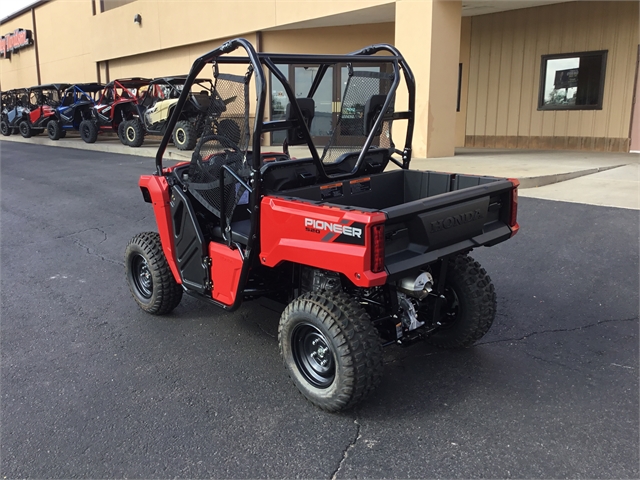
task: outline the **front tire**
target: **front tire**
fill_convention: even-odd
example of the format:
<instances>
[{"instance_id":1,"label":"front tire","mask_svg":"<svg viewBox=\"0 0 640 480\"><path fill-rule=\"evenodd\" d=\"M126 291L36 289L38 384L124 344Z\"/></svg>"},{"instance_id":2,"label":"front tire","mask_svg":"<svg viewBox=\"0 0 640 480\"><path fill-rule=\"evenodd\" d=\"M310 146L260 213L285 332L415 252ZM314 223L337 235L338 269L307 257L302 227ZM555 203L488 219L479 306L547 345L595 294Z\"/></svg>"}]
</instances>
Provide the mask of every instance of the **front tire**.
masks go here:
<instances>
[{"instance_id":1,"label":"front tire","mask_svg":"<svg viewBox=\"0 0 640 480\"><path fill-rule=\"evenodd\" d=\"M28 121L24 120L20 122L19 127L20 134L25 138L29 138L32 136L33 132L30 125L29 125Z\"/></svg>"},{"instance_id":2,"label":"front tire","mask_svg":"<svg viewBox=\"0 0 640 480\"><path fill-rule=\"evenodd\" d=\"M486 334L495 319L497 301L494 287L488 274L480 264L468 255L459 255L449 261L449 267L445 283L444 295L447 302L441 306L441 320L442 326L432 335L428 337L427 341L436 346L444 348L464 348L472 345Z\"/></svg>"},{"instance_id":3,"label":"front tire","mask_svg":"<svg viewBox=\"0 0 640 480\"><path fill-rule=\"evenodd\" d=\"M127 144L132 147L139 147L143 144L144 138L144 130L142 125L140 121L136 119L127 122L125 126L124 133Z\"/></svg>"},{"instance_id":4,"label":"front tire","mask_svg":"<svg viewBox=\"0 0 640 480\"><path fill-rule=\"evenodd\" d=\"M383 365L382 348L379 337L368 315L358 302L344 293L305 293L288 305L281 317L279 327L279 345L285 368L296 386L309 401L323 410L334 412L350 408L362 400L374 390L380 381Z\"/></svg>"},{"instance_id":5,"label":"front tire","mask_svg":"<svg viewBox=\"0 0 640 480\"><path fill-rule=\"evenodd\" d=\"M157 315L167 314L178 306L182 298L183 290L174 278L163 251L159 234L155 232L145 232L137 235L128 243L125 253L125 267L128 284L135 301L145 312Z\"/></svg>"},{"instance_id":6,"label":"front tire","mask_svg":"<svg viewBox=\"0 0 640 480\"><path fill-rule=\"evenodd\" d=\"M50 120L47 124L47 131L48 135L51 140L59 140L62 136L62 129L60 123L56 120Z\"/></svg>"},{"instance_id":7,"label":"front tire","mask_svg":"<svg viewBox=\"0 0 640 480\"><path fill-rule=\"evenodd\" d=\"M10 136L12 132L9 126L7 121L3 120L1 121L0 122L0 133L4 136Z\"/></svg>"},{"instance_id":8,"label":"front tire","mask_svg":"<svg viewBox=\"0 0 640 480\"><path fill-rule=\"evenodd\" d=\"M173 133L173 141L175 146L180 150L192 150L195 148L197 141L197 134L193 125L189 121L178 121Z\"/></svg>"},{"instance_id":9,"label":"front tire","mask_svg":"<svg viewBox=\"0 0 640 480\"><path fill-rule=\"evenodd\" d=\"M98 130L96 124L91 120L83 120L79 126L80 135L83 141L87 143L95 143L97 139L98 134Z\"/></svg>"}]
</instances>

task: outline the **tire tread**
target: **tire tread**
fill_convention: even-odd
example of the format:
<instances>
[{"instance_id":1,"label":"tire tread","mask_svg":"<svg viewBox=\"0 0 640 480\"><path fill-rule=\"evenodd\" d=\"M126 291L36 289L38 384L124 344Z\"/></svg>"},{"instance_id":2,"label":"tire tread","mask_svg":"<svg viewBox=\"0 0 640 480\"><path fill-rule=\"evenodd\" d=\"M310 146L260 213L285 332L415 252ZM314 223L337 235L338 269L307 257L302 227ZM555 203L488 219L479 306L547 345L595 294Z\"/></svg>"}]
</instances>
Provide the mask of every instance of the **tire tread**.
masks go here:
<instances>
[{"instance_id":1,"label":"tire tread","mask_svg":"<svg viewBox=\"0 0 640 480\"><path fill-rule=\"evenodd\" d=\"M147 258L148 264L152 272L156 272L159 280L157 283L154 274L154 290L157 289L157 293L151 304L145 304L140 301L136 295L134 288L129 281L129 287L134 298L141 308L150 314L161 315L169 313L177 307L182 299L183 289L175 280L162 249L160 237L157 232L144 232L138 234L131 239L127 246L126 257L131 246L135 246L141 249ZM129 262L125 260L125 268L128 274Z\"/></svg>"},{"instance_id":2,"label":"tire tread","mask_svg":"<svg viewBox=\"0 0 640 480\"><path fill-rule=\"evenodd\" d=\"M325 411L334 412L351 408L368 396L379 384L382 376L383 364L382 348L378 334L365 310L352 298L343 293L331 293L327 292L315 293L311 292L301 296L289 304L283 313L278 331L281 356L285 358L281 338L285 334L287 318L299 311L315 316L329 331L336 343L336 355L340 356L346 366L344 373L344 387L340 389L334 397L324 398L310 397L301 391L304 396L314 404ZM289 374L295 384L295 379ZM285 360L285 367L289 370Z\"/></svg>"}]
</instances>

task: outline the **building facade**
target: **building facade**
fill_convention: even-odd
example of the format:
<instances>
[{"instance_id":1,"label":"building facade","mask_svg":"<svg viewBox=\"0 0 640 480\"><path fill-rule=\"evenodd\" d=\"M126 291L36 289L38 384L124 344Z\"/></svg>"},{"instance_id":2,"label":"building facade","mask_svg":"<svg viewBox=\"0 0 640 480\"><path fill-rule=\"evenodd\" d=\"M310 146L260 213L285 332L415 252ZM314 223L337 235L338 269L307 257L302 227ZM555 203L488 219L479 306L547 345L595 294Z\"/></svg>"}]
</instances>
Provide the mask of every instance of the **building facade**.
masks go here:
<instances>
[{"instance_id":1,"label":"building facade","mask_svg":"<svg viewBox=\"0 0 640 480\"><path fill-rule=\"evenodd\" d=\"M347 53L374 43L391 43L401 51L415 72L417 87L414 157L453 156L455 147L546 149L575 149L624 152L640 148L639 109L634 107L638 80L639 28L639 5L638 1L461 0L212 0L208 1L102 0L42 0L0 22L0 88L4 90L56 82L104 82L125 77L154 77L187 73L194 59L231 38L242 36L251 41L259 52ZM316 108L331 113L339 106L344 69L336 68ZM314 73L291 65L285 73L293 85L305 85ZM277 82L272 82L270 116L280 115Z\"/></svg>"}]
</instances>

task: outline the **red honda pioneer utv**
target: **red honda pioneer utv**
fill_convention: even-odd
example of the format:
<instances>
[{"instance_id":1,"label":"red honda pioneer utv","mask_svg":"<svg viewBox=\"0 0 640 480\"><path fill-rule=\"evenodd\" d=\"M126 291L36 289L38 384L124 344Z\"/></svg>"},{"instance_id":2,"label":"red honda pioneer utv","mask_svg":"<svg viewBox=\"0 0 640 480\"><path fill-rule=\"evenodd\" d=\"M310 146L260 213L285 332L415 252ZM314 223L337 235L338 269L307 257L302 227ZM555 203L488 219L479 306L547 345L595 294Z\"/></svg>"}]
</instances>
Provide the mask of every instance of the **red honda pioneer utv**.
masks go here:
<instances>
[{"instance_id":1,"label":"red honda pioneer utv","mask_svg":"<svg viewBox=\"0 0 640 480\"><path fill-rule=\"evenodd\" d=\"M137 105L137 117L124 123L124 137L127 144L133 147L138 147L142 145L145 134L163 136L186 80L186 76L159 78L152 80L147 87L142 87L138 95L140 99ZM172 136L174 144L179 150L193 150L204 127L204 120L209 107L210 96L213 90L213 85L210 79L196 79L191 87L191 92L187 101L181 111Z\"/></svg>"},{"instance_id":2,"label":"red honda pioneer utv","mask_svg":"<svg viewBox=\"0 0 640 480\"><path fill-rule=\"evenodd\" d=\"M133 119L137 113L136 106L138 99L137 93L140 88L149 84L151 79L139 78L113 80L105 86L99 101L92 111L92 118L81 122L79 128L82 139L87 143L94 143L97 139L98 134L102 132L113 131L117 132L122 143L127 144L124 137L124 122Z\"/></svg>"},{"instance_id":3,"label":"red honda pioneer utv","mask_svg":"<svg viewBox=\"0 0 640 480\"><path fill-rule=\"evenodd\" d=\"M18 126L21 134L24 138L29 138L33 135L37 135L43 132L46 128L49 121L55 117L56 108L60 105L61 97L61 93L70 86L67 84L50 84L46 85L35 86L28 89L29 107L29 113L20 122Z\"/></svg>"},{"instance_id":4,"label":"red honda pioneer utv","mask_svg":"<svg viewBox=\"0 0 640 480\"><path fill-rule=\"evenodd\" d=\"M155 175L143 175L138 182L145 202L152 203L159 231L136 234L125 251L126 276L134 299L143 310L152 314L167 314L179 304L184 291L231 312L245 300L266 297L286 305L279 323L279 346L285 367L294 384L309 401L328 412L353 407L378 385L383 367L382 346L423 339L444 348L469 347L489 330L496 312L496 293L487 272L467 254L475 247L497 245L517 233L517 180L410 170L416 84L410 69L398 50L387 44L374 45L349 55L300 55L257 53L247 40L235 39L195 60L157 154ZM215 82L207 123L190 161L163 168L163 155L194 80L207 63L213 64ZM324 148L316 150L311 133L316 97L324 77L340 69L347 78L336 119ZM283 87L288 103L284 120L264 121L267 87L265 68ZM277 65L311 66L316 73L306 97L298 98ZM262 134L280 131L287 135L283 155L261 154ZM392 122L403 121L407 130L402 151L397 149L392 138ZM310 157L293 159L287 155L289 145L306 145ZM406 105L397 105L396 92L403 80L408 93ZM231 66L237 73L239 64L248 66L244 75L221 73L221 67Z\"/></svg>"}]
</instances>

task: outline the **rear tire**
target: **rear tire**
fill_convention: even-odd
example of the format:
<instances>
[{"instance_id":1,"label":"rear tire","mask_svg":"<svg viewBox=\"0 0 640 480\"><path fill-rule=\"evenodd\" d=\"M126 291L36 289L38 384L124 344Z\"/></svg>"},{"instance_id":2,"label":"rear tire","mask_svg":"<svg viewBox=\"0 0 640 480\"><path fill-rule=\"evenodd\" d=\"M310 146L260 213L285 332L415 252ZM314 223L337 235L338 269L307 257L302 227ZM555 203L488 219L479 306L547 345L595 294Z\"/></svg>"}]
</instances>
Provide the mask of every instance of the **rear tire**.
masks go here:
<instances>
[{"instance_id":1,"label":"rear tire","mask_svg":"<svg viewBox=\"0 0 640 480\"><path fill-rule=\"evenodd\" d=\"M129 287L135 301L145 312L156 315L168 314L178 306L182 298L183 290L174 278L163 251L159 234L155 232L145 232L137 235L128 243L125 253L125 265L126 275Z\"/></svg>"},{"instance_id":2,"label":"rear tire","mask_svg":"<svg viewBox=\"0 0 640 480\"><path fill-rule=\"evenodd\" d=\"M428 343L444 348L464 348L472 345L486 334L490 328L495 317L497 304L495 290L490 278L478 262L466 255L459 255L449 261L449 267L445 284L445 296L448 302L441 307L441 315L442 327L427 339Z\"/></svg>"},{"instance_id":3,"label":"rear tire","mask_svg":"<svg viewBox=\"0 0 640 480\"><path fill-rule=\"evenodd\" d=\"M343 293L305 293L288 305L281 317L279 327L279 345L285 368L299 391L313 404L326 411L335 412L353 407L373 391L380 381L383 367L383 357L380 339L368 315L357 301Z\"/></svg>"},{"instance_id":4,"label":"rear tire","mask_svg":"<svg viewBox=\"0 0 640 480\"><path fill-rule=\"evenodd\" d=\"M79 129L82 140L87 143L95 143L97 139L98 134L98 130L96 124L91 120L83 120L80 124Z\"/></svg>"},{"instance_id":5,"label":"rear tire","mask_svg":"<svg viewBox=\"0 0 640 480\"><path fill-rule=\"evenodd\" d=\"M29 125L28 121L24 120L20 122L19 127L20 134L25 138L29 138L32 136L33 132L30 125Z\"/></svg>"},{"instance_id":6,"label":"rear tire","mask_svg":"<svg viewBox=\"0 0 640 480\"><path fill-rule=\"evenodd\" d=\"M143 127L141 123L138 119L134 119L127 122L124 129L126 141L128 145L135 148L139 147L143 144L144 138L144 131Z\"/></svg>"},{"instance_id":7,"label":"rear tire","mask_svg":"<svg viewBox=\"0 0 640 480\"><path fill-rule=\"evenodd\" d=\"M0 122L0 133L4 136L10 136L12 132L9 126L7 121L3 120L1 121Z\"/></svg>"},{"instance_id":8,"label":"rear tire","mask_svg":"<svg viewBox=\"0 0 640 480\"><path fill-rule=\"evenodd\" d=\"M60 123L56 120L50 120L47 124L47 131L48 135L51 140L57 140L61 138L62 136L62 129Z\"/></svg>"},{"instance_id":9,"label":"rear tire","mask_svg":"<svg viewBox=\"0 0 640 480\"><path fill-rule=\"evenodd\" d=\"M195 128L190 122L184 120L177 123L173 133L173 141L175 146L180 150L192 150L195 148L197 141L197 134Z\"/></svg>"}]
</instances>

